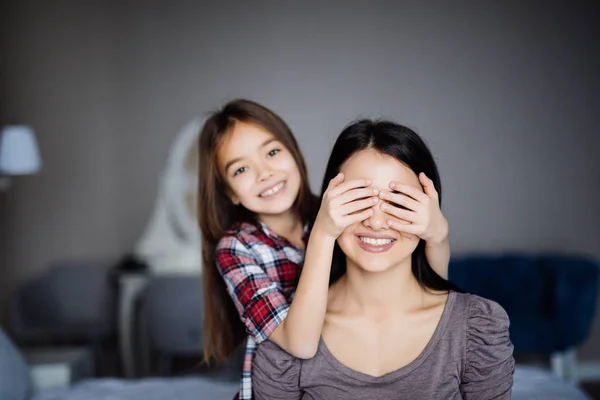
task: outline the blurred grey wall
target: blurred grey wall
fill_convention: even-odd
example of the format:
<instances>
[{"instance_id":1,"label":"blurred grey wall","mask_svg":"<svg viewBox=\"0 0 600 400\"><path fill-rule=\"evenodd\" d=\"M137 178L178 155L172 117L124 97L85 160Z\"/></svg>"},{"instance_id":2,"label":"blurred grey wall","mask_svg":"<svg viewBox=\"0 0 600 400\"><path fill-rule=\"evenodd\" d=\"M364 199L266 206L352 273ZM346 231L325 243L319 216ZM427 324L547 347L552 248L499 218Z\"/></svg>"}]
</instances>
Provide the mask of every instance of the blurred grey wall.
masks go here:
<instances>
[{"instance_id":1,"label":"blurred grey wall","mask_svg":"<svg viewBox=\"0 0 600 400\"><path fill-rule=\"evenodd\" d=\"M445 213L450 221L453 252L514 250L579 252L600 258L600 135L600 85L599 16L597 7L580 2L384 2L269 2L155 2L5 0L2 13L1 116L33 125L38 135L44 164L41 174L15 179L8 193L0 193L1 250L0 307L5 317L7 297L19 282L42 271L53 260L76 257L119 257L130 249L142 233L155 199L158 177L175 134L188 121L236 97L248 97L271 107L291 125L306 155L312 186L317 191L332 142L346 123L359 116L392 118L416 129L429 143L442 171ZM600 359L600 325L598 321L592 338L581 353Z\"/></svg>"}]
</instances>

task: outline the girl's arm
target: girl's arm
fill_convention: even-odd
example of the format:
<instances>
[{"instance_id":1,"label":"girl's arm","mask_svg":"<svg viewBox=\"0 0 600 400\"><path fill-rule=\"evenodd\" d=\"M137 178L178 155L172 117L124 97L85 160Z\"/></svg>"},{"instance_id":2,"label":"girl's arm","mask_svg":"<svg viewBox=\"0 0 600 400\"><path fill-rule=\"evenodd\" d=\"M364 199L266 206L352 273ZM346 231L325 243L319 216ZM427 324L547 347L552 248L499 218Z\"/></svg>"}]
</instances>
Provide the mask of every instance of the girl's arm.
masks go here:
<instances>
[{"instance_id":1,"label":"girl's arm","mask_svg":"<svg viewBox=\"0 0 600 400\"><path fill-rule=\"evenodd\" d=\"M435 272L444 279L448 279L448 267L450 259L449 225L440 208L439 197L432 181L422 172L419 176L419 180L423 187L424 193L429 197L430 201L428 205L429 217L429 226L426 232L426 244L425 251L427 259L430 265Z\"/></svg>"},{"instance_id":2,"label":"girl's arm","mask_svg":"<svg viewBox=\"0 0 600 400\"><path fill-rule=\"evenodd\" d=\"M283 321L273 332L269 338L287 352L298 358L306 359L311 358L316 354L325 316L328 294L330 270L335 239L319 230L313 228L307 245L305 261L295 294L287 316Z\"/></svg>"},{"instance_id":3,"label":"girl's arm","mask_svg":"<svg viewBox=\"0 0 600 400\"><path fill-rule=\"evenodd\" d=\"M448 279L448 268L450 257L450 247L447 235L444 239L438 242L432 240L426 241L425 253L428 261L433 270L440 276L445 279Z\"/></svg>"},{"instance_id":4,"label":"girl's arm","mask_svg":"<svg viewBox=\"0 0 600 400\"><path fill-rule=\"evenodd\" d=\"M273 332L269 338L289 353L299 358L311 358L316 354L326 313L330 273L333 251L336 239L346 227L369 217L372 213L372 206L378 202L376 189L365 187L370 185L370 181L362 179L343 182L343 174L338 174L331 182L323 197L322 204L318 214L307 245L305 261L295 295L286 318Z\"/></svg>"},{"instance_id":5,"label":"girl's arm","mask_svg":"<svg viewBox=\"0 0 600 400\"><path fill-rule=\"evenodd\" d=\"M233 300L247 331L258 344L270 339L290 354L298 358L311 358L316 352L323 322L327 297L330 265L335 241L313 229L307 246L305 262L292 306L284 295L281 282L274 281L267 270L282 267L279 260L273 256L271 261L259 260L256 255L263 253L265 249L255 249L256 238L243 234L233 237L227 237L221 240L217 249L216 265L224 280L228 291ZM258 246L267 246L261 242Z\"/></svg>"}]
</instances>

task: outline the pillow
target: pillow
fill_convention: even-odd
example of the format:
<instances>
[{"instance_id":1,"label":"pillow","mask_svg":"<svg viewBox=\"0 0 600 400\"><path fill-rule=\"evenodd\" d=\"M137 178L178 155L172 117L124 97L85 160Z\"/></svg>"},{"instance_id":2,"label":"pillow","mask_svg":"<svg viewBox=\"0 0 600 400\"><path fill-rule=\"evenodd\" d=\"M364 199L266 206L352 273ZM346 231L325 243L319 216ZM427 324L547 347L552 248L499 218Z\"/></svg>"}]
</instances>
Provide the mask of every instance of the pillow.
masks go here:
<instances>
[{"instance_id":1,"label":"pillow","mask_svg":"<svg viewBox=\"0 0 600 400\"><path fill-rule=\"evenodd\" d=\"M28 367L24 359L12 342L0 327L0 399L5 400L26 400L30 397L31 382Z\"/></svg>"}]
</instances>

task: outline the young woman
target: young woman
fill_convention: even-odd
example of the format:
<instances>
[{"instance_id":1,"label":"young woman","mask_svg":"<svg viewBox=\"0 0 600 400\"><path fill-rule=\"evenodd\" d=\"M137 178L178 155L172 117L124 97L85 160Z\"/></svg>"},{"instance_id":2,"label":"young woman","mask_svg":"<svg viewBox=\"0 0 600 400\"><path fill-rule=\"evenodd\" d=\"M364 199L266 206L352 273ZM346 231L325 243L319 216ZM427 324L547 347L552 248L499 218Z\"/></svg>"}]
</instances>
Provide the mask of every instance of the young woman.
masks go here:
<instances>
[{"instance_id":1,"label":"young woman","mask_svg":"<svg viewBox=\"0 0 600 400\"><path fill-rule=\"evenodd\" d=\"M323 186L341 171L347 179L369 179L383 200L371 216L346 228L337 239L331 267L332 284L329 290L326 314L318 350L313 358L305 360L290 355L274 343L267 341L259 345L254 362L254 394L256 399L309 399L313 400L384 399L510 399L514 367L513 350L508 331L509 321L505 312L496 302L465 294L433 271L425 255L425 243L417 235L417 231L389 222L388 209L396 207L396 216L406 221L414 220L417 203L428 202L417 177L421 172L432 178L437 194L436 203L441 197L440 181L436 165L428 148L415 132L398 124L363 120L351 125L341 133L330 157Z\"/></svg>"}]
</instances>

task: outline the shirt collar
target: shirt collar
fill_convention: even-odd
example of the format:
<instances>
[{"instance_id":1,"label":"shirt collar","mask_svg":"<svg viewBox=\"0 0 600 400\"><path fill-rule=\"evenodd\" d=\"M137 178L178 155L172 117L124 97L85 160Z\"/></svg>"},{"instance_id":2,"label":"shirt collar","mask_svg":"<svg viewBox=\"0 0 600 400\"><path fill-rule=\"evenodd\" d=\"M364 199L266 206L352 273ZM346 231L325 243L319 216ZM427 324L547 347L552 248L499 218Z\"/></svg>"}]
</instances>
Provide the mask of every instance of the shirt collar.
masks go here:
<instances>
[{"instance_id":1,"label":"shirt collar","mask_svg":"<svg viewBox=\"0 0 600 400\"><path fill-rule=\"evenodd\" d=\"M275 240L288 242L289 244L289 240L278 234L269 229L268 226L261 221L259 220L260 227L263 232L268 236ZM310 227L308 223L305 223L304 227L303 228L303 237L302 239L306 247L307 244L309 235Z\"/></svg>"}]
</instances>

